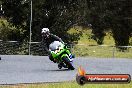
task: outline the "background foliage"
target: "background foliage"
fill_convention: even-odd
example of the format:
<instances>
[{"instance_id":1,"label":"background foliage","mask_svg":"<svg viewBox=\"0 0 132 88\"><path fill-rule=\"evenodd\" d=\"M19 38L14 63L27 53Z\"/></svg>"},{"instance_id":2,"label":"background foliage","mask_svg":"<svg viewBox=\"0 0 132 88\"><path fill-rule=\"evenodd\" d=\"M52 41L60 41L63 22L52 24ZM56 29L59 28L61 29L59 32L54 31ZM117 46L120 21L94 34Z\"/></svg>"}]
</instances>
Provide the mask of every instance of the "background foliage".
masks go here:
<instances>
[{"instance_id":1,"label":"background foliage","mask_svg":"<svg viewBox=\"0 0 132 88\"><path fill-rule=\"evenodd\" d=\"M92 38L99 44L103 44L103 41L107 31L111 31L111 35L113 36L115 43L116 46L126 46L131 44L132 28L132 0L33 0L33 13L32 34L32 41L41 41L41 36L40 32L43 27L48 27L51 31L52 33L57 35L63 39L64 41L68 43L79 40L82 33L80 30L78 33L71 33L73 34L68 33L68 29L69 30L75 26L82 26L84 30L84 28L91 28L93 34ZM0 0L1 5L2 3L4 13L1 17L8 21L7 22L1 23L0 30L1 36L0 38L3 40L15 40L23 42L24 41L28 41L29 39L29 33L30 13L30 0Z\"/></svg>"}]
</instances>

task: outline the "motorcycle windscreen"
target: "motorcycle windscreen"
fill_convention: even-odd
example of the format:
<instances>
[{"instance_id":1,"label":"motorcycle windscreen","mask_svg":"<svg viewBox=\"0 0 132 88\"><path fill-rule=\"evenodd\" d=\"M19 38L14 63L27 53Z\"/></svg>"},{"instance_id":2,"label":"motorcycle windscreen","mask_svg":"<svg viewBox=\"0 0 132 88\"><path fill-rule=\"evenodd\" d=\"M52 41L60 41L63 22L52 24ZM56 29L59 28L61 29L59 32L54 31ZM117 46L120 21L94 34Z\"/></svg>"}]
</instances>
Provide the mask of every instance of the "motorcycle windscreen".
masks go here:
<instances>
[{"instance_id":1,"label":"motorcycle windscreen","mask_svg":"<svg viewBox=\"0 0 132 88\"><path fill-rule=\"evenodd\" d=\"M49 46L49 50L51 51L54 51L58 49L58 48L62 46L62 43L58 41L56 41L52 42Z\"/></svg>"}]
</instances>

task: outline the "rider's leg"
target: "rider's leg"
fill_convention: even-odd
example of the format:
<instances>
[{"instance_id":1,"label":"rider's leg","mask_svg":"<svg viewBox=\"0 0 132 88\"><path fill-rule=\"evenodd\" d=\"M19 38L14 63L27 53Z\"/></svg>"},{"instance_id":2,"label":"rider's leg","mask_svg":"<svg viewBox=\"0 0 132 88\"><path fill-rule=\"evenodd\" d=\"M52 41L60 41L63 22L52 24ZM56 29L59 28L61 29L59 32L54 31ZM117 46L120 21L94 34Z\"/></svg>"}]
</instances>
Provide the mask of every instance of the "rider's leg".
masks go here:
<instances>
[{"instance_id":1,"label":"rider's leg","mask_svg":"<svg viewBox=\"0 0 132 88\"><path fill-rule=\"evenodd\" d=\"M49 59L55 63L56 63L56 62L50 53L49 58Z\"/></svg>"}]
</instances>

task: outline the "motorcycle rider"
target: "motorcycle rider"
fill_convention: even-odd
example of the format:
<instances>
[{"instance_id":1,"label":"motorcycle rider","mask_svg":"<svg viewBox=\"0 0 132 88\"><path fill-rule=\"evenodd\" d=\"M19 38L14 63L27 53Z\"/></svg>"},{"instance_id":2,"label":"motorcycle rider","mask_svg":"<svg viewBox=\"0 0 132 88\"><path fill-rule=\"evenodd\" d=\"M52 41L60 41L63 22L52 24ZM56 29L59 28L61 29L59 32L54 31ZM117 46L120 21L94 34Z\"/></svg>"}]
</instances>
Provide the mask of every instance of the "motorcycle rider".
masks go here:
<instances>
[{"instance_id":1,"label":"motorcycle rider","mask_svg":"<svg viewBox=\"0 0 132 88\"><path fill-rule=\"evenodd\" d=\"M43 48L48 52L49 58L49 59L55 63L56 63L56 62L50 53L49 48L49 46L52 42L57 41L58 41L64 44L64 41L63 43L62 39L55 35L51 33L50 32L48 28L42 28L41 34L42 36L42 44L44 47Z\"/></svg>"}]
</instances>

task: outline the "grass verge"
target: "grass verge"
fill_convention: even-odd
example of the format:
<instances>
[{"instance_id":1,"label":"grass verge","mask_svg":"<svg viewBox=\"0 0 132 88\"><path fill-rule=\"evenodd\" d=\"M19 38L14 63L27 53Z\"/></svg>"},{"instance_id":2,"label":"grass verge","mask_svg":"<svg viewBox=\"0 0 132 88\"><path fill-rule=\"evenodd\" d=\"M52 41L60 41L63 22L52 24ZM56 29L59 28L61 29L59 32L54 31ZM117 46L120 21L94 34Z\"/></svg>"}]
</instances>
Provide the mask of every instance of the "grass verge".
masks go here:
<instances>
[{"instance_id":1,"label":"grass verge","mask_svg":"<svg viewBox=\"0 0 132 88\"><path fill-rule=\"evenodd\" d=\"M81 29L83 28L79 28L75 29L72 29L68 32L73 33L77 33L78 31L76 30L80 30L83 33L81 37L80 35L80 40L78 41L78 45L76 45L72 48L72 52L77 56L84 56L82 57L86 56L93 57L113 58L132 58L132 48L127 48L129 49L123 52L119 51L118 49L114 47L110 47L110 46L114 46L115 45L114 40L110 32L106 32L106 36L105 36L103 41L104 45L108 45L106 46L98 46L97 42L93 39L92 38L91 36L93 35L92 32L93 31L89 29L83 30ZM131 43L132 39L132 37L130 40ZM95 45L96 46L91 46L91 45ZM79 45L82 44L84 45Z\"/></svg>"},{"instance_id":2,"label":"grass verge","mask_svg":"<svg viewBox=\"0 0 132 88\"><path fill-rule=\"evenodd\" d=\"M72 48L72 52L77 56L83 56L84 57L85 56L96 57L111 58L132 58L132 48L130 48L127 50L123 52L119 51L117 48L108 46L96 46L82 45L76 45Z\"/></svg>"},{"instance_id":3,"label":"grass verge","mask_svg":"<svg viewBox=\"0 0 132 88\"><path fill-rule=\"evenodd\" d=\"M51 83L37 84L22 84L16 85L4 86L0 86L0 88L132 88L132 82L128 84L86 84L82 86L79 85L75 82L65 82L63 83Z\"/></svg>"}]
</instances>

